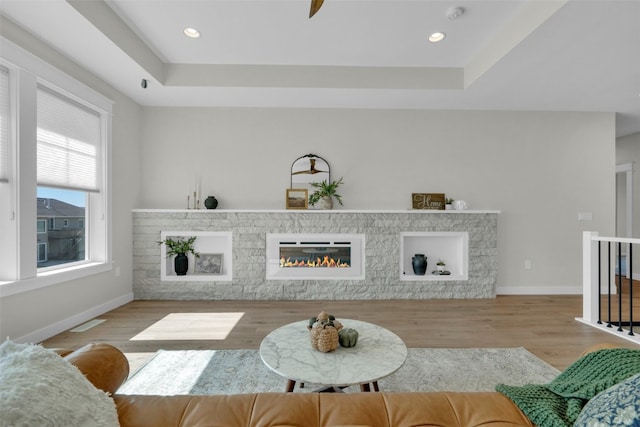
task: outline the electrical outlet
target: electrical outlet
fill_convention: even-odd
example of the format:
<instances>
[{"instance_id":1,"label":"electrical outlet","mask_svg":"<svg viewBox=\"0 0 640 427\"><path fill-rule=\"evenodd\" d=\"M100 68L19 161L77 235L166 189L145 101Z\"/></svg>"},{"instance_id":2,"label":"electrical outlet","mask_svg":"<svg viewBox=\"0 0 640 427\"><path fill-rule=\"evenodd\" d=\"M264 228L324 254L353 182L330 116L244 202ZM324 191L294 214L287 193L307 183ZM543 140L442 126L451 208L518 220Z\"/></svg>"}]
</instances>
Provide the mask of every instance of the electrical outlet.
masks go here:
<instances>
[{"instance_id":1,"label":"electrical outlet","mask_svg":"<svg viewBox=\"0 0 640 427\"><path fill-rule=\"evenodd\" d=\"M531 260L527 260L529 259L525 260L525 268L526 270L530 270L532 267Z\"/></svg>"},{"instance_id":2,"label":"electrical outlet","mask_svg":"<svg viewBox=\"0 0 640 427\"><path fill-rule=\"evenodd\" d=\"M118 277L120 276L121 272L121 268L118 266L116 266L115 269L115 276Z\"/></svg>"}]
</instances>

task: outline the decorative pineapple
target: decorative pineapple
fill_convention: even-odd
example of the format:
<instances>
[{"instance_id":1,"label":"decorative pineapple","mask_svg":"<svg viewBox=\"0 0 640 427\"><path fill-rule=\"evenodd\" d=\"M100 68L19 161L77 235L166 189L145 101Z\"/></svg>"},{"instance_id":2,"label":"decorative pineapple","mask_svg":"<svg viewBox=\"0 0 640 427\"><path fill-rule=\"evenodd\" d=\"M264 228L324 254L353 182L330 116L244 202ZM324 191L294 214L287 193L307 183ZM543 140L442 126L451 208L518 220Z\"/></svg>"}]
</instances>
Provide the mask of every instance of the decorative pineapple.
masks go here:
<instances>
[{"instance_id":1,"label":"decorative pineapple","mask_svg":"<svg viewBox=\"0 0 640 427\"><path fill-rule=\"evenodd\" d=\"M323 311L316 316L310 319L308 328L310 331L311 344L313 348L322 352L329 352L338 348L339 342L339 332L344 326L332 316Z\"/></svg>"}]
</instances>

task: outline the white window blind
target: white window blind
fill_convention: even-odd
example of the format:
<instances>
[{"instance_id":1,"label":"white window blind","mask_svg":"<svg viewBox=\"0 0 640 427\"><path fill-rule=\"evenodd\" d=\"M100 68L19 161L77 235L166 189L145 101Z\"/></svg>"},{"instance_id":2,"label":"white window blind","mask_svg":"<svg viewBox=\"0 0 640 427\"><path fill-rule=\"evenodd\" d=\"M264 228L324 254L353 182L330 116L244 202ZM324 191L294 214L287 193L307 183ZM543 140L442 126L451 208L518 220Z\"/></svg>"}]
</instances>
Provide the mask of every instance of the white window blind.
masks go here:
<instances>
[{"instance_id":1,"label":"white window blind","mask_svg":"<svg viewBox=\"0 0 640 427\"><path fill-rule=\"evenodd\" d=\"M38 85L37 96L37 179L38 185L43 186L90 191L99 191L100 186L99 179L101 136L101 118L99 113L68 98Z\"/></svg>"},{"instance_id":2,"label":"white window blind","mask_svg":"<svg viewBox=\"0 0 640 427\"><path fill-rule=\"evenodd\" d=\"M0 182L7 182L8 180L9 159L10 111L9 84L9 71L7 68L0 66Z\"/></svg>"}]
</instances>

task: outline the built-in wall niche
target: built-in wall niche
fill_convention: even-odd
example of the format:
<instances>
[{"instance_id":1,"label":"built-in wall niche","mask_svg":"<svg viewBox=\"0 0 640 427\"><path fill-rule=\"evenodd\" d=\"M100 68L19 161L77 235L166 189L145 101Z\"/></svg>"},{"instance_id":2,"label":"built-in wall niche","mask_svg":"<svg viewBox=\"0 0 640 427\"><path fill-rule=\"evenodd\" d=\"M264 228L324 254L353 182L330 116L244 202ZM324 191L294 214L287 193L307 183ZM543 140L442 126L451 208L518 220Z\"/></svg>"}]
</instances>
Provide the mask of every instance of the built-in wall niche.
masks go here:
<instances>
[{"instance_id":1,"label":"built-in wall niche","mask_svg":"<svg viewBox=\"0 0 640 427\"><path fill-rule=\"evenodd\" d=\"M469 240L469 232L402 232L400 236L400 280L411 281L437 281L468 280ZM412 257L416 254L424 254L427 258L427 270L425 275L416 275L413 270L412 263ZM436 263L442 259L446 264L445 268L451 274L433 274L437 270Z\"/></svg>"},{"instance_id":2,"label":"built-in wall niche","mask_svg":"<svg viewBox=\"0 0 640 427\"><path fill-rule=\"evenodd\" d=\"M178 276L174 270L174 257L166 257L166 246L162 243L160 253L161 281L232 281L232 232L197 231L161 231L161 241L171 238L179 238L187 239L195 235L194 250L201 256L197 258L190 254L188 255L189 261L189 268L186 275Z\"/></svg>"}]
</instances>

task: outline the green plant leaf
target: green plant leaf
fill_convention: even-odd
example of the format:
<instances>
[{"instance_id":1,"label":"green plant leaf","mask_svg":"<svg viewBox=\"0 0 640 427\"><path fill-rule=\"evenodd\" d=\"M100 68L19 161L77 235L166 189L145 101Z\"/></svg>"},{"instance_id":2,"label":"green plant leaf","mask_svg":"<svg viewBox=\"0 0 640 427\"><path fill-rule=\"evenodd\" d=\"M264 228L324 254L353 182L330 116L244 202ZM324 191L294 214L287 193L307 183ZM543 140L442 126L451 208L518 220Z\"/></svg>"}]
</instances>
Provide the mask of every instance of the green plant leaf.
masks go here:
<instances>
[{"instance_id":1,"label":"green plant leaf","mask_svg":"<svg viewBox=\"0 0 640 427\"><path fill-rule=\"evenodd\" d=\"M192 236L185 240L181 237L175 238L177 239L167 238L166 240L156 242L159 244L165 244L166 248L166 256L169 257L174 255L191 253L197 258L199 257L199 253L195 251L194 247L194 243L198 236Z\"/></svg>"},{"instance_id":2,"label":"green plant leaf","mask_svg":"<svg viewBox=\"0 0 640 427\"><path fill-rule=\"evenodd\" d=\"M337 194L337 190L339 186L343 184L343 176L339 180L331 182L330 183L325 180L318 182L313 182L309 184L314 188L318 188L309 197L309 204L313 206L323 197L335 197L338 202L343 205L341 195Z\"/></svg>"}]
</instances>

